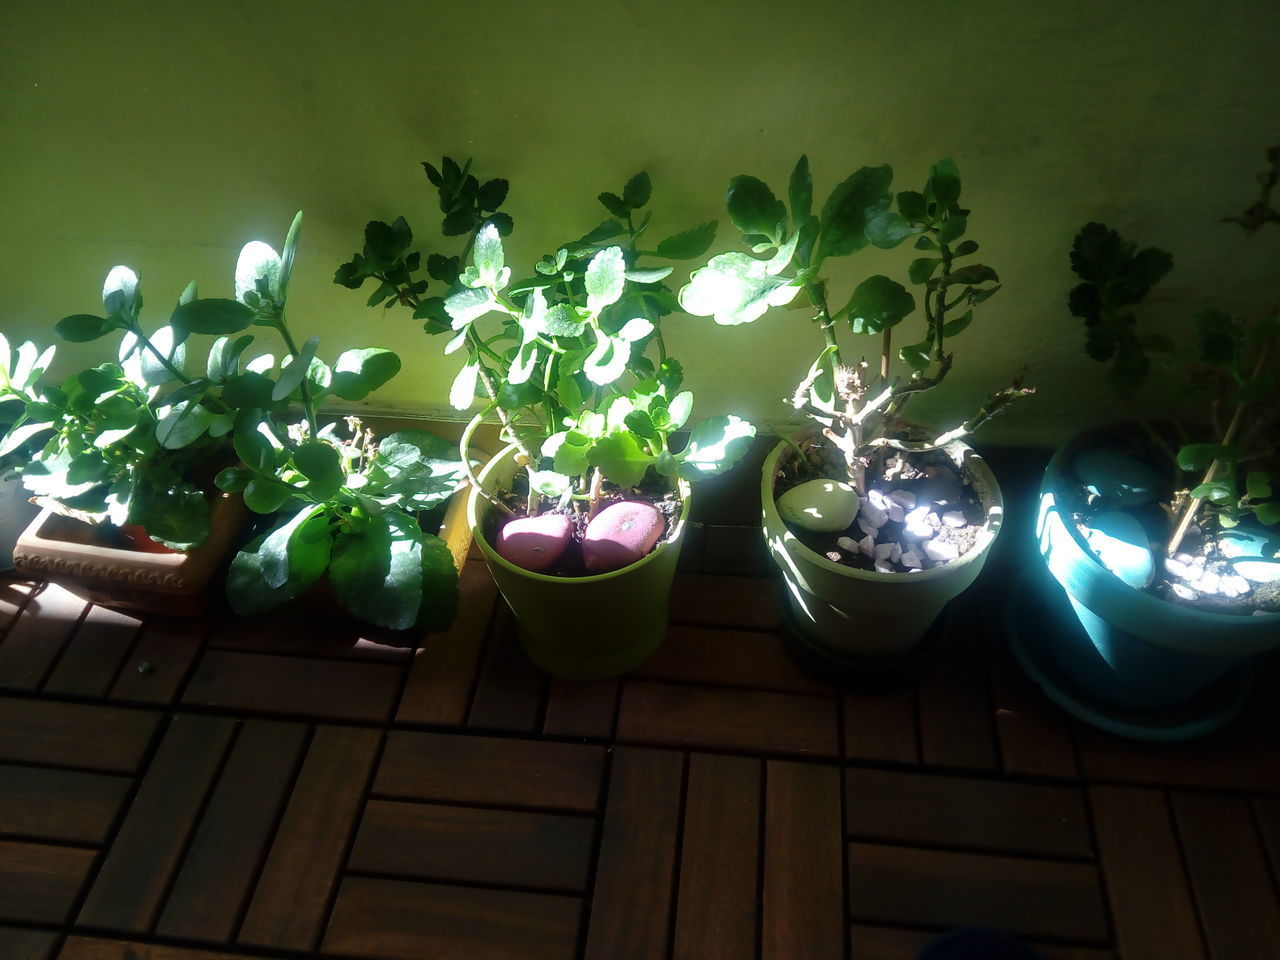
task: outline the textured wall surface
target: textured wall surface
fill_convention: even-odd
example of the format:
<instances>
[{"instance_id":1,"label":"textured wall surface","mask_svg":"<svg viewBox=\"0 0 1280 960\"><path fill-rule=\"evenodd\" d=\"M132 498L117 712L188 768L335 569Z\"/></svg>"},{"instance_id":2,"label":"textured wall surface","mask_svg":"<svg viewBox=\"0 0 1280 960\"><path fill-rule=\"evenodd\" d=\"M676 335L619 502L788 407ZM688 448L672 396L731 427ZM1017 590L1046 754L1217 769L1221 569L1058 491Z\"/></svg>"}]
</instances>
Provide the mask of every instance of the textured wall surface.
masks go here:
<instances>
[{"instance_id":1,"label":"textured wall surface","mask_svg":"<svg viewBox=\"0 0 1280 960\"><path fill-rule=\"evenodd\" d=\"M190 278L208 295L229 295L236 251L249 238L280 244L294 210L305 210L300 260L291 292L291 326L322 335L322 354L376 343L400 350L407 369L370 401L379 409L448 414L447 390L458 362L405 315L366 310L363 296L331 284L332 271L358 247L364 221L405 214L429 250L442 249L433 197L418 160L474 156L478 174L511 179L512 253L525 264L604 217L593 196L645 168L654 180L655 231L660 237L716 216L723 222L717 250L737 239L722 210L723 185L736 173L755 173L781 190L798 153L809 153L819 196L860 165L889 162L897 173L895 189L919 189L933 159L951 154L964 178L971 233L1007 285L956 343L958 360L947 385L915 410L922 419L954 421L1025 365L1042 394L989 426L991 439L1049 444L1120 409L1082 347L1082 332L1064 308L1070 238L1083 221L1102 218L1140 241L1173 250L1176 266L1143 316L1153 327L1178 329L1206 302L1243 312L1271 309L1280 232L1248 239L1218 219L1251 203L1265 147L1280 140L1280 78L1274 55L1280 7L1255 0L1220 6L1187 0L1053 3L845 0L804 3L572 0L556 3L222 2L12 4L0 8L0 210L0 324L8 336L50 339L53 320L97 307L101 279L114 263L128 263L141 273L154 325ZM765 422L787 417L781 402L821 342L801 312L777 311L749 327L717 328L709 319L671 318L667 337L688 368L703 413L734 411ZM868 251L846 262L832 287L846 290L871 272L904 272L909 251ZM1140 402L1159 410L1168 399L1152 388ZM67 348L62 362L90 356L84 348Z\"/></svg>"}]
</instances>

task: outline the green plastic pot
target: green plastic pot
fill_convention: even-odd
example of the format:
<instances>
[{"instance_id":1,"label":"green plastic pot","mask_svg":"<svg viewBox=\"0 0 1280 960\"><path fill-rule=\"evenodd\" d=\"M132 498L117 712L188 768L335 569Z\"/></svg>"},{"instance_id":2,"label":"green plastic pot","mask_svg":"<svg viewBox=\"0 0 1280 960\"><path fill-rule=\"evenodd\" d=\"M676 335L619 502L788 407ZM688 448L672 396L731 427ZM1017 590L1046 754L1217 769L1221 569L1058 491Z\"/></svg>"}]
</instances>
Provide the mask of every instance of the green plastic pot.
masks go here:
<instances>
[{"instance_id":1,"label":"green plastic pot","mask_svg":"<svg viewBox=\"0 0 1280 960\"><path fill-rule=\"evenodd\" d=\"M691 501L689 486L681 480L682 509L668 538L644 558L618 571L585 577L557 577L527 571L500 557L481 529L490 505L475 489L469 493L468 520L475 540L502 595L515 615L521 647L535 664L559 678L574 680L596 680L617 676L643 663L658 649L667 632L670 588L675 574ZM478 478L483 489L492 492L509 488L517 469L514 446L507 446L483 468Z\"/></svg>"},{"instance_id":2,"label":"green plastic pot","mask_svg":"<svg viewBox=\"0 0 1280 960\"><path fill-rule=\"evenodd\" d=\"M795 452L784 440L773 449L763 464L761 490L764 535L770 554L782 573L792 623L809 651L838 664L900 660L911 655L948 603L971 585L980 572L1002 522L1003 507L1000 489L993 473L973 449L958 441L942 447L980 497L986 519L976 545L965 555L946 564L915 573L881 573L854 568L832 561L805 546L786 526L776 508L774 487L781 464Z\"/></svg>"}]
</instances>

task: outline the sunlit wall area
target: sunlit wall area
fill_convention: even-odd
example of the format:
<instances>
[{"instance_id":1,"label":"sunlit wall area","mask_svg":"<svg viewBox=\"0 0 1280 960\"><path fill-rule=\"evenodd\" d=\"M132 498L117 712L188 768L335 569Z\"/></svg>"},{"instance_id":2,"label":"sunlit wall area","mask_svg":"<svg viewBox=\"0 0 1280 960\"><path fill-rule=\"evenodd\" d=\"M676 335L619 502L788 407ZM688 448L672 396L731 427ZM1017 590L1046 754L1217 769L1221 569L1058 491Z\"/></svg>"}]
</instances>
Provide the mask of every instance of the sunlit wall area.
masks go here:
<instances>
[{"instance_id":1,"label":"sunlit wall area","mask_svg":"<svg viewBox=\"0 0 1280 960\"><path fill-rule=\"evenodd\" d=\"M370 401L377 409L450 416L447 390L458 362L404 313L366 309L364 294L333 285L333 270L359 248L365 221L405 215L428 251L457 252L439 233L440 215L419 161L473 157L478 175L509 178L515 272L606 216L594 197L646 169L654 182L654 230L659 238L716 217L722 223L716 251L738 243L723 211L724 184L736 173L754 173L781 191L798 154L809 155L818 198L860 165L888 162L896 171L894 189L920 189L932 161L950 154L962 173L971 236L1005 284L956 343L956 369L915 413L941 423L963 415L1025 366L1041 393L988 426L990 439L1048 444L1120 410L1065 304L1071 236L1088 219L1102 219L1138 241L1172 250L1175 269L1144 310L1153 328L1182 329L1196 310L1211 303L1242 313L1271 309L1280 295L1275 276L1280 233L1249 238L1219 219L1252 203L1265 147L1280 141L1279 8L1267 2L1081 2L841 0L792 6L769 0L447 4L401 0L209 3L11 3L0 8L0 292L0 326L10 338L52 339L52 323L65 314L94 310L106 270L120 262L139 270L154 325L191 278L205 295L230 295L236 251L249 238L280 244L295 210L306 213L291 293L291 326L321 336L323 353L375 343L400 351L407 369ZM667 342L685 361L703 413L735 412L763 422L787 420L784 402L821 342L802 311L777 310L752 325L719 329L709 319L671 318ZM911 250L867 251L842 264L831 285L846 292L871 272L904 277ZM1160 410L1168 400L1150 387L1139 402ZM65 348L67 362L92 355L88 346Z\"/></svg>"}]
</instances>

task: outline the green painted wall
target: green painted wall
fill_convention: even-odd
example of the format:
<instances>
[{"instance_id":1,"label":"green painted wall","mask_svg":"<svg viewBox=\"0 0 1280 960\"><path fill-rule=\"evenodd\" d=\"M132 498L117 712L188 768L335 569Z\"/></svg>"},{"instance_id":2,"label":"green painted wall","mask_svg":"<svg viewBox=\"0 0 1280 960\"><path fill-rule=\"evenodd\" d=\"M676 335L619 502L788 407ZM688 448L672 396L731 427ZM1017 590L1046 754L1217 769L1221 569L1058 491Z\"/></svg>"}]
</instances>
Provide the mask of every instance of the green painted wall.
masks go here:
<instances>
[{"instance_id":1,"label":"green painted wall","mask_svg":"<svg viewBox=\"0 0 1280 960\"><path fill-rule=\"evenodd\" d=\"M372 400L379 410L444 414L455 364L404 315L366 310L361 296L330 284L333 269L357 248L365 220L403 215L435 244L439 218L418 160L475 156L478 173L512 180L513 252L525 262L600 220L595 197L643 167L654 177L657 231L722 219L721 250L736 236L723 216L722 193L729 176L746 171L782 187L797 154L808 152L821 193L863 163L892 163L899 189L917 189L935 158L950 153L964 176L971 233L1007 284L960 341L950 382L916 414L945 419L947 405L963 413L1025 364L1042 394L989 426L990 439L1049 443L1119 410L1062 304L1071 282L1065 256L1075 229L1093 217L1174 252L1177 266L1146 315L1155 325L1178 328L1205 302L1255 312L1274 303L1280 232L1250 239L1216 220L1251 203L1265 147L1280 140L1280 78L1275 53L1280 7L1270 2L1080 2L843 0L810 3L578 0L555 3L307 2L90 2L6 3L0 10L0 324L9 337L50 339L50 324L65 314L94 310L105 271L122 262L140 271L155 324L189 278L207 295L229 295L235 252L249 238L279 243L295 209L306 211L300 260L291 293L293 327L322 334L322 352L376 343L401 351L406 371ZM803 372L820 339L800 313L779 311L748 327L718 328L708 320L672 318L667 338L687 363L702 412L738 412L764 422L787 415L780 399ZM835 286L846 289L870 273L904 267L910 251L868 251ZM1158 410L1167 400L1151 392L1144 403ZM89 351L68 347L65 364Z\"/></svg>"}]
</instances>

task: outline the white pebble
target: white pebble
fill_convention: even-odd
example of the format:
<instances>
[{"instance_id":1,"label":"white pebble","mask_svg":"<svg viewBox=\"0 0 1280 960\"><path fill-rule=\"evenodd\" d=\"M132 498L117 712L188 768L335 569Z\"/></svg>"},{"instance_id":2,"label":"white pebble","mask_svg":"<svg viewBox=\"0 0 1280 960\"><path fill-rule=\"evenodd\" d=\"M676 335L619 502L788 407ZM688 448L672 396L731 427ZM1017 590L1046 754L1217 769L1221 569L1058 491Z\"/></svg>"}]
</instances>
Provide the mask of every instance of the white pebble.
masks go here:
<instances>
[{"instance_id":1,"label":"white pebble","mask_svg":"<svg viewBox=\"0 0 1280 960\"><path fill-rule=\"evenodd\" d=\"M859 548L858 543L849 537L839 537L836 541L837 546L842 550L849 553L859 553Z\"/></svg>"},{"instance_id":2,"label":"white pebble","mask_svg":"<svg viewBox=\"0 0 1280 960\"><path fill-rule=\"evenodd\" d=\"M889 495L890 499L902 506L906 511L915 508L917 502L916 493L902 489L892 491Z\"/></svg>"},{"instance_id":3,"label":"white pebble","mask_svg":"<svg viewBox=\"0 0 1280 960\"><path fill-rule=\"evenodd\" d=\"M962 511L948 511L944 513L941 518L943 523L951 527L958 528L966 526L967 521Z\"/></svg>"},{"instance_id":4,"label":"white pebble","mask_svg":"<svg viewBox=\"0 0 1280 960\"><path fill-rule=\"evenodd\" d=\"M1187 564L1175 558L1167 558L1164 562L1165 568L1168 573L1180 579L1187 579L1195 577Z\"/></svg>"},{"instance_id":5,"label":"white pebble","mask_svg":"<svg viewBox=\"0 0 1280 960\"><path fill-rule=\"evenodd\" d=\"M924 542L923 547L925 553L929 558L938 563L946 562L958 558L959 552L955 544L948 542L942 542L936 539L932 539Z\"/></svg>"},{"instance_id":6,"label":"white pebble","mask_svg":"<svg viewBox=\"0 0 1280 960\"><path fill-rule=\"evenodd\" d=\"M889 520L896 523L900 523L904 522L905 516L905 510L902 505L894 501L890 501L889 505L885 510Z\"/></svg>"},{"instance_id":7,"label":"white pebble","mask_svg":"<svg viewBox=\"0 0 1280 960\"><path fill-rule=\"evenodd\" d=\"M875 560L874 567L875 571L881 573L893 573L894 569L891 565L883 560Z\"/></svg>"},{"instance_id":8,"label":"white pebble","mask_svg":"<svg viewBox=\"0 0 1280 960\"><path fill-rule=\"evenodd\" d=\"M868 500L863 503L858 517L860 521L863 520L874 529L881 527L888 519L888 515L885 510L871 502L868 496Z\"/></svg>"},{"instance_id":9,"label":"white pebble","mask_svg":"<svg viewBox=\"0 0 1280 960\"><path fill-rule=\"evenodd\" d=\"M865 518L860 515L857 519L858 526L863 533L874 538L880 527L870 522Z\"/></svg>"},{"instance_id":10,"label":"white pebble","mask_svg":"<svg viewBox=\"0 0 1280 960\"><path fill-rule=\"evenodd\" d=\"M914 550L902 552L900 557L900 561L902 565L910 569L922 569L922 560Z\"/></svg>"},{"instance_id":11,"label":"white pebble","mask_svg":"<svg viewBox=\"0 0 1280 960\"><path fill-rule=\"evenodd\" d=\"M1199 592L1208 594L1217 593L1221 577L1216 573L1212 571L1204 571L1198 579L1194 582L1193 587Z\"/></svg>"},{"instance_id":12,"label":"white pebble","mask_svg":"<svg viewBox=\"0 0 1280 960\"><path fill-rule=\"evenodd\" d=\"M1192 555L1184 552L1175 555L1174 559L1183 564L1188 565L1192 563L1193 559Z\"/></svg>"},{"instance_id":13,"label":"white pebble","mask_svg":"<svg viewBox=\"0 0 1280 960\"><path fill-rule=\"evenodd\" d=\"M874 557L879 560L888 559L891 555L896 544L892 542L884 542L876 545L874 549Z\"/></svg>"},{"instance_id":14,"label":"white pebble","mask_svg":"<svg viewBox=\"0 0 1280 960\"><path fill-rule=\"evenodd\" d=\"M880 510L887 510L892 501L882 491L875 489L869 489L867 493L867 501L876 508Z\"/></svg>"},{"instance_id":15,"label":"white pebble","mask_svg":"<svg viewBox=\"0 0 1280 960\"><path fill-rule=\"evenodd\" d=\"M873 537L869 535L859 541L858 546L860 552L869 557L873 557L875 543Z\"/></svg>"},{"instance_id":16,"label":"white pebble","mask_svg":"<svg viewBox=\"0 0 1280 960\"><path fill-rule=\"evenodd\" d=\"M931 537L934 529L928 522L927 518L930 512L928 506L922 506L910 510L905 516L905 534L915 539L927 539Z\"/></svg>"},{"instance_id":17,"label":"white pebble","mask_svg":"<svg viewBox=\"0 0 1280 960\"><path fill-rule=\"evenodd\" d=\"M1175 583L1171 585L1172 592L1178 597L1188 601L1197 599L1197 594L1187 586L1179 583Z\"/></svg>"},{"instance_id":18,"label":"white pebble","mask_svg":"<svg viewBox=\"0 0 1280 960\"><path fill-rule=\"evenodd\" d=\"M890 561L895 563L899 562L903 554L901 547L897 542L891 543L892 551L889 557Z\"/></svg>"},{"instance_id":19,"label":"white pebble","mask_svg":"<svg viewBox=\"0 0 1280 960\"><path fill-rule=\"evenodd\" d=\"M1228 597L1237 597L1242 596L1250 592L1251 588L1248 580L1236 574L1223 575L1219 582L1219 592Z\"/></svg>"}]
</instances>

